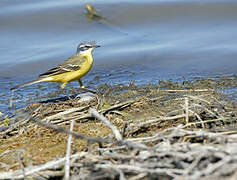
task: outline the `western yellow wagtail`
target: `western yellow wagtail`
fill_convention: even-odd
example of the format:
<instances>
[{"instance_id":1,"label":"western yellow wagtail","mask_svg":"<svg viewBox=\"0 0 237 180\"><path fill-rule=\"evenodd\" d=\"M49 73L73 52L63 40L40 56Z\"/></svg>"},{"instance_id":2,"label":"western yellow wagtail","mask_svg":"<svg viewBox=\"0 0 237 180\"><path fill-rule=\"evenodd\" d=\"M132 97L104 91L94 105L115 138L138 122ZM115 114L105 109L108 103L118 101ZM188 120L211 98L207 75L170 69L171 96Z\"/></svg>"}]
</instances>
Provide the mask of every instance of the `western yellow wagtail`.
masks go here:
<instances>
[{"instance_id":1,"label":"western yellow wagtail","mask_svg":"<svg viewBox=\"0 0 237 180\"><path fill-rule=\"evenodd\" d=\"M105 20L105 18L98 14L94 7L90 4L88 4L90 3L86 4L85 8L87 12L86 11L86 16L88 19L89 20Z\"/></svg>"},{"instance_id":2,"label":"western yellow wagtail","mask_svg":"<svg viewBox=\"0 0 237 180\"><path fill-rule=\"evenodd\" d=\"M21 84L11 88L11 90L22 87L41 82L57 82L62 83L61 89L62 88L64 88L67 83L71 81L78 80L79 83L81 88L85 88L84 87L82 83L81 78L89 72L92 66L93 62L92 52L94 48L100 47L101 46L95 44L95 42L85 42L87 43L82 43L78 45L76 54L66 60L62 63L46 72L40 75L38 79Z\"/></svg>"}]
</instances>

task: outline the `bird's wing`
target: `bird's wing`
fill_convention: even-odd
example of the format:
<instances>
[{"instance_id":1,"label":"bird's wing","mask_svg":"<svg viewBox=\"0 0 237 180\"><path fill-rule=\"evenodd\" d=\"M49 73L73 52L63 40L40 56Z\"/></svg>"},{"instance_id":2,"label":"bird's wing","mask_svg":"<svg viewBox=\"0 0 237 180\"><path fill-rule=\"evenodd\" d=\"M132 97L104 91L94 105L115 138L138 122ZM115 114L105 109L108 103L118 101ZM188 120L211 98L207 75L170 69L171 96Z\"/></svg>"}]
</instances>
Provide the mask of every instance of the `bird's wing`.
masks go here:
<instances>
[{"instance_id":1,"label":"bird's wing","mask_svg":"<svg viewBox=\"0 0 237 180\"><path fill-rule=\"evenodd\" d=\"M51 69L44 73L39 75L40 78L48 77L64 73L69 72L75 71L80 69L81 68L81 64L85 61L85 58L82 58L76 55L75 55L71 57L65 61L61 64Z\"/></svg>"}]
</instances>

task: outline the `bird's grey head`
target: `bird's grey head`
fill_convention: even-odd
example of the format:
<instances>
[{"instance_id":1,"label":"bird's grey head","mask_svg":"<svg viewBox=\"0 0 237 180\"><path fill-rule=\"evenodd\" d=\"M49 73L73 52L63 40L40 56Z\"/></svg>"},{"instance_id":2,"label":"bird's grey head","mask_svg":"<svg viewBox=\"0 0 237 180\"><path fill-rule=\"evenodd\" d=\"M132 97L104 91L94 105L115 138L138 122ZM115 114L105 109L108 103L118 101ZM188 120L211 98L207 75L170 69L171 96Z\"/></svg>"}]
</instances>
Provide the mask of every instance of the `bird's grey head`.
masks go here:
<instances>
[{"instance_id":1,"label":"bird's grey head","mask_svg":"<svg viewBox=\"0 0 237 180\"><path fill-rule=\"evenodd\" d=\"M87 50L93 50L93 49L101 46L95 44L97 43L94 42L82 42L84 43L80 43L77 48L77 54L85 53L89 51Z\"/></svg>"}]
</instances>

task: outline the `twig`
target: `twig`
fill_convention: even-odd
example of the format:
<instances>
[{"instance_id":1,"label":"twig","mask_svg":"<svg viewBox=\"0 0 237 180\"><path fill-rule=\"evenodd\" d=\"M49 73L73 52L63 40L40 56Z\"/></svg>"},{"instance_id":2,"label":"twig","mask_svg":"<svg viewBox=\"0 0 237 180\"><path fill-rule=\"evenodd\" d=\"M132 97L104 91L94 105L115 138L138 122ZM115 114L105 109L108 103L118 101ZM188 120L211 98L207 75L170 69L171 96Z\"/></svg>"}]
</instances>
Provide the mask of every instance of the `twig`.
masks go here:
<instances>
[{"instance_id":1,"label":"twig","mask_svg":"<svg viewBox=\"0 0 237 180\"><path fill-rule=\"evenodd\" d=\"M145 179L145 177L146 177L148 173L141 173L137 175L132 177L133 178L128 179L131 180L138 180Z\"/></svg>"},{"instance_id":2,"label":"twig","mask_svg":"<svg viewBox=\"0 0 237 180\"><path fill-rule=\"evenodd\" d=\"M11 93L9 105L9 109L12 109L13 105L13 101L14 91L11 92Z\"/></svg>"},{"instance_id":3,"label":"twig","mask_svg":"<svg viewBox=\"0 0 237 180\"><path fill-rule=\"evenodd\" d=\"M21 168L24 179L25 179L25 168L22 161L22 156L21 156L23 151L18 151L17 158L18 156L17 160L18 158L18 162Z\"/></svg>"},{"instance_id":4,"label":"twig","mask_svg":"<svg viewBox=\"0 0 237 180\"><path fill-rule=\"evenodd\" d=\"M59 160L47 162L47 163L42 165L30 167L25 168L25 176L27 176L35 173L41 171L51 168L55 168L61 166L64 162L65 164L66 157L60 159ZM1 172L0 175L0 179L10 179L8 178L16 179L20 179L24 178L24 177L21 170L17 170L15 171L5 172ZM83 157L89 153L86 152L82 152L75 154L70 157L72 158L78 158Z\"/></svg>"},{"instance_id":5,"label":"twig","mask_svg":"<svg viewBox=\"0 0 237 180\"><path fill-rule=\"evenodd\" d=\"M176 131L183 127L181 124L180 126L172 128L168 128L160 132L159 132L152 136L147 137L135 138L129 138L125 140L128 142L143 142L143 143L147 142L151 142L156 141L162 139L164 139L163 133L164 134L166 133L167 134L168 131ZM168 137L170 135L165 135Z\"/></svg>"},{"instance_id":6,"label":"twig","mask_svg":"<svg viewBox=\"0 0 237 180\"><path fill-rule=\"evenodd\" d=\"M197 118L200 122L203 129L204 127L204 123L200 116L195 112L191 110L188 111L192 113L197 117ZM188 122L188 124L189 124L189 123Z\"/></svg>"},{"instance_id":7,"label":"twig","mask_svg":"<svg viewBox=\"0 0 237 180\"><path fill-rule=\"evenodd\" d=\"M44 179L43 177L42 180L43 180L46 179L44 180L48 179L52 179L50 178L51 176L53 180L53 178L62 177L63 177L64 173L63 170L43 170L45 171L41 171L34 174L37 174L37 176L39 175L45 177ZM39 178L40 180L41 180L41 179L42 178ZM37 179L36 177L35 179Z\"/></svg>"},{"instance_id":8,"label":"twig","mask_svg":"<svg viewBox=\"0 0 237 180\"><path fill-rule=\"evenodd\" d=\"M174 173L181 174L182 174L182 170L176 169L169 169L159 168L153 169L149 168L145 168L134 165L118 164L119 165L113 164L96 164L95 166L98 168L108 169L112 168L113 169L120 169L125 171L126 172L132 171L135 172L146 173L150 173L165 174L171 177L174 177Z\"/></svg>"},{"instance_id":9,"label":"twig","mask_svg":"<svg viewBox=\"0 0 237 180\"><path fill-rule=\"evenodd\" d=\"M106 126L110 128L115 136L115 138L119 141L123 140L122 139L122 137L119 131L116 126L114 126L111 122L107 120L108 119L98 113L94 108L90 108L89 111L90 114L94 117L103 122Z\"/></svg>"},{"instance_id":10,"label":"twig","mask_svg":"<svg viewBox=\"0 0 237 180\"><path fill-rule=\"evenodd\" d=\"M122 170L118 169L115 170L118 171L120 176L119 175L119 180L126 180L126 179Z\"/></svg>"},{"instance_id":11,"label":"twig","mask_svg":"<svg viewBox=\"0 0 237 180\"><path fill-rule=\"evenodd\" d=\"M212 104L210 102L204 99L197 96L193 96L189 95L186 97L188 97L194 100L198 100L204 102L209 105Z\"/></svg>"},{"instance_id":12,"label":"twig","mask_svg":"<svg viewBox=\"0 0 237 180\"><path fill-rule=\"evenodd\" d=\"M0 158L6 155L7 154L15 152L19 152L24 150L22 149L15 149L11 150L6 150L0 154Z\"/></svg>"},{"instance_id":13,"label":"twig","mask_svg":"<svg viewBox=\"0 0 237 180\"><path fill-rule=\"evenodd\" d=\"M73 131L71 131L61 127L47 123L41 122L40 120L32 119L30 120L36 123L41 126L51 129L52 129L59 132L67 134L70 134L75 137L81 139L87 140L91 142L92 143L94 143L111 142L111 141L104 139L100 138L92 137L77 133Z\"/></svg>"},{"instance_id":14,"label":"twig","mask_svg":"<svg viewBox=\"0 0 237 180\"><path fill-rule=\"evenodd\" d=\"M76 111L82 111L84 109L90 107L88 106L83 106L85 107L75 108L71 108L59 113L55 114L51 116L49 116L45 118L42 120L40 121L45 122L50 122L50 120L61 117L62 116L69 114Z\"/></svg>"},{"instance_id":15,"label":"twig","mask_svg":"<svg viewBox=\"0 0 237 180\"><path fill-rule=\"evenodd\" d=\"M206 123L210 122L223 121L228 121L228 119L218 118L219 119L214 119L206 120L198 122L191 122L187 124L186 124L182 127L185 128L189 126L199 124L203 124L204 125Z\"/></svg>"},{"instance_id":16,"label":"twig","mask_svg":"<svg viewBox=\"0 0 237 180\"><path fill-rule=\"evenodd\" d=\"M166 96L162 96L158 97L148 99L151 101L156 101L161 99L165 97Z\"/></svg>"},{"instance_id":17,"label":"twig","mask_svg":"<svg viewBox=\"0 0 237 180\"><path fill-rule=\"evenodd\" d=\"M228 156L226 157L224 158L226 159L223 159L216 163L212 164L208 164L208 166L202 171L197 172L194 174L193 175L193 179L198 179L202 176L204 175L204 176L208 175L212 173L219 168L222 167L222 166L230 161L231 161L232 157Z\"/></svg>"},{"instance_id":18,"label":"twig","mask_svg":"<svg viewBox=\"0 0 237 180\"><path fill-rule=\"evenodd\" d=\"M216 98L212 96L210 97L219 104L220 104L222 108L226 110L225 104L220 101Z\"/></svg>"},{"instance_id":19,"label":"twig","mask_svg":"<svg viewBox=\"0 0 237 180\"><path fill-rule=\"evenodd\" d=\"M1 132L0 131L0 135L4 135L8 133L13 131L15 129L19 127L24 125L29 122L30 118L25 116L19 116L18 118L17 116L17 121L18 119L20 120L16 122L8 127L7 128L7 129ZM16 120L15 117L14 120Z\"/></svg>"},{"instance_id":20,"label":"twig","mask_svg":"<svg viewBox=\"0 0 237 180\"><path fill-rule=\"evenodd\" d=\"M106 148L98 148L97 150L103 153L107 151L115 151L124 149L128 146L123 145L123 146L116 147Z\"/></svg>"},{"instance_id":21,"label":"twig","mask_svg":"<svg viewBox=\"0 0 237 180\"><path fill-rule=\"evenodd\" d=\"M212 89L187 89L181 90L183 89L176 90L178 89L174 90L176 89L172 90L160 90L158 91L172 92L203 92L216 91Z\"/></svg>"},{"instance_id":22,"label":"twig","mask_svg":"<svg viewBox=\"0 0 237 180\"><path fill-rule=\"evenodd\" d=\"M198 165L199 161L203 158L202 154L199 154L199 156L193 160L193 161L185 171L186 172L182 175L187 175Z\"/></svg>"},{"instance_id":23,"label":"twig","mask_svg":"<svg viewBox=\"0 0 237 180\"><path fill-rule=\"evenodd\" d=\"M185 116L186 124L190 123L189 122L189 110L188 97L186 97L184 98L185 104Z\"/></svg>"},{"instance_id":24,"label":"twig","mask_svg":"<svg viewBox=\"0 0 237 180\"><path fill-rule=\"evenodd\" d=\"M66 155L65 170L65 180L70 180L70 162L71 148L72 136L70 133L68 137L67 148ZM72 133L74 125L74 120L72 120L70 124L70 130Z\"/></svg>"},{"instance_id":25,"label":"twig","mask_svg":"<svg viewBox=\"0 0 237 180\"><path fill-rule=\"evenodd\" d=\"M194 107L199 107L205 110L213 116L216 117L217 115L213 112L205 107L199 104L193 104Z\"/></svg>"},{"instance_id":26,"label":"twig","mask_svg":"<svg viewBox=\"0 0 237 180\"><path fill-rule=\"evenodd\" d=\"M121 108L125 108L125 107L129 106L137 100L130 100L122 103L116 104L108 108L97 111L102 114L106 113L115 109ZM64 122L60 124L62 124L69 120L74 120L78 122L79 121L83 119L88 119L91 118L91 114L89 113L85 113L87 114L84 114L80 116L78 116L78 113L74 118L73 116L63 121ZM58 123L62 122L62 120L61 120L59 121L55 122ZM85 120L86 123L87 120Z\"/></svg>"},{"instance_id":27,"label":"twig","mask_svg":"<svg viewBox=\"0 0 237 180\"><path fill-rule=\"evenodd\" d=\"M114 105L106 109L103 109L99 111L99 113L103 113L103 114L109 111L120 108L124 108L131 105L133 103L137 101L135 100L131 100L117 104Z\"/></svg>"},{"instance_id":28,"label":"twig","mask_svg":"<svg viewBox=\"0 0 237 180\"><path fill-rule=\"evenodd\" d=\"M182 114L180 115L168 117L153 118L150 118L152 119L145 121L147 122L140 123L136 125L136 128L141 127L154 123L161 121L167 121L180 119L185 117L185 114ZM127 130L131 130L131 128L127 128L126 130L129 131Z\"/></svg>"}]
</instances>

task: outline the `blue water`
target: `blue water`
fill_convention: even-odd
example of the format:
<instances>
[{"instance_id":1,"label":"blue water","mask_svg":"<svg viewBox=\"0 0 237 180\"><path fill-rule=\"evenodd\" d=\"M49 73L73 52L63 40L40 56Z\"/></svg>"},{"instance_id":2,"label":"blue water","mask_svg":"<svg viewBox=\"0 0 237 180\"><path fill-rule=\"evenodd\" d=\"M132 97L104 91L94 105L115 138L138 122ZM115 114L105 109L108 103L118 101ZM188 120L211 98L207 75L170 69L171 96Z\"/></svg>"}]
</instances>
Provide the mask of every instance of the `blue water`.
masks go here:
<instances>
[{"instance_id":1,"label":"blue water","mask_svg":"<svg viewBox=\"0 0 237 180\"><path fill-rule=\"evenodd\" d=\"M205 1L189 0L149 0L133 1L123 0L111 1L99 0L86 2L92 4L107 20L106 24L96 21L89 21L85 15L85 1L67 0L43 0L39 1L27 0L0 0L0 7L0 67L0 111L5 111L8 107L7 102L10 96L9 88L17 84L37 78L38 74L42 73L58 64L75 53L76 47L80 42L94 40L102 46L94 51L94 63L93 68L89 74L82 79L85 85L95 86L101 83L129 83L133 78L137 84L161 79L197 76L214 77L220 75L237 74L237 20L237 1L230 1L210 0ZM23 107L30 93L35 94L38 89L37 85L20 89L14 93L17 101L16 106ZM50 83L40 84L45 88L44 93L49 93L58 87ZM78 83L71 83L71 86L78 86ZM95 76L100 78L95 80Z\"/></svg>"}]
</instances>

